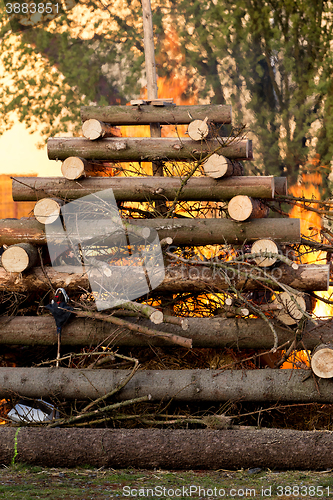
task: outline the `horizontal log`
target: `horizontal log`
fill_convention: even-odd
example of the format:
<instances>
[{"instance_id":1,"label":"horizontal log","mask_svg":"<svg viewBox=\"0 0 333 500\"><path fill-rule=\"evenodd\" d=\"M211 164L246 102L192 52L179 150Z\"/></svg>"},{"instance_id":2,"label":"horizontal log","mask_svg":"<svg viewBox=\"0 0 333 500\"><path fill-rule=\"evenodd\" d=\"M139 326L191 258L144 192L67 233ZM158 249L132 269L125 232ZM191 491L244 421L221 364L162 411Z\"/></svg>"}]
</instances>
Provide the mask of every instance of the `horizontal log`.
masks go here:
<instances>
[{"instance_id":1,"label":"horizontal log","mask_svg":"<svg viewBox=\"0 0 333 500\"><path fill-rule=\"evenodd\" d=\"M241 176L218 180L207 177L191 177L179 194L182 181L180 177L151 177L97 177L87 178L76 182L60 177L47 178L37 177L18 177L13 179L12 186L13 201L36 201L41 198L50 197L56 197L71 201L90 194L107 189L112 189L117 201L135 201L139 202L153 200L174 200L176 194L179 201L199 200L204 201L216 201L227 200L238 194L246 195L255 198L270 199L274 198L274 178L270 176L265 177L253 176Z\"/></svg>"},{"instance_id":2,"label":"horizontal log","mask_svg":"<svg viewBox=\"0 0 333 500\"><path fill-rule=\"evenodd\" d=\"M90 140L95 140L106 137L121 137L121 131L118 127L114 127L109 124L100 121L95 119L89 119L83 123L82 130L84 137Z\"/></svg>"},{"instance_id":3,"label":"horizontal log","mask_svg":"<svg viewBox=\"0 0 333 500\"><path fill-rule=\"evenodd\" d=\"M3 253L1 257L1 264L7 272L13 272L20 273L31 268L38 263L38 253L37 248L29 243L20 243L18 244L9 246Z\"/></svg>"},{"instance_id":4,"label":"horizontal log","mask_svg":"<svg viewBox=\"0 0 333 500\"><path fill-rule=\"evenodd\" d=\"M92 141L84 138L78 137L71 138L67 137L56 137L48 139L47 146L48 156L50 160L64 160L68 157L72 156L76 156L90 160L119 161L119 162L136 161L149 161L164 160L185 161L202 160L208 155L214 152L217 152L230 159L236 159L249 160L253 159L252 146L252 140L233 138L210 139L200 143L187 138L144 138L140 137L136 138L107 138L102 140Z\"/></svg>"},{"instance_id":5,"label":"horizontal log","mask_svg":"<svg viewBox=\"0 0 333 500\"><path fill-rule=\"evenodd\" d=\"M199 293L207 290L217 292L229 289L229 279L233 286L240 290L247 291L253 291L262 288L262 282L276 290L280 290L278 285L274 280L264 281L263 271L253 269L241 276L238 276L238 268L228 270L228 280L221 270L203 266L184 266L170 267L165 270L165 278L153 291L160 293L177 293L184 292ZM11 273L7 273L4 269L0 269L0 291L8 291L24 293L28 292L49 291L50 281L55 289L62 287L70 291L76 291L81 287L85 289L90 287L89 281L82 267L66 266L59 267L57 271L50 267L46 267L47 279L42 269L37 267L29 271L23 276ZM317 291L328 290L330 269L329 265L302 264L296 270L284 264L277 268L266 272L266 277L272 277L278 280L281 284L290 286L300 291ZM122 286L131 290L134 282L142 278L142 267L133 267L130 276L128 272L124 277L124 271L120 265L119 270L113 267L112 277L113 283L121 282ZM127 284L124 279L131 280Z\"/></svg>"},{"instance_id":6,"label":"horizontal log","mask_svg":"<svg viewBox=\"0 0 333 500\"><path fill-rule=\"evenodd\" d=\"M1 443L0 460L3 465L10 465L14 462L46 467L71 467L86 466L118 469L122 468L184 470L252 469L257 468L276 470L324 470L331 469L333 458L333 438L331 432L315 431L302 431L286 429L231 430L195 429L99 429L55 428L49 429L22 427L18 429L1 425L0 436ZM222 483L212 487L194 483L177 488L162 482L156 493L162 493L164 486L165 497L173 498L174 494L202 498L220 498L229 496L229 491ZM242 489L236 488L230 490L236 496L236 490L243 495L259 497L266 496L276 498L276 487L261 482L253 487L245 484ZM125 485L125 496L141 494L148 496L148 486L142 483ZM314 491L324 492L324 497L328 497L326 485L319 491L313 485ZM308 491L309 485L305 483L303 488L301 483L298 491ZM151 491L157 486L148 485Z\"/></svg>"},{"instance_id":7,"label":"horizontal log","mask_svg":"<svg viewBox=\"0 0 333 500\"><path fill-rule=\"evenodd\" d=\"M228 347L244 349L270 349L273 345L272 332L267 323L261 319L252 319L212 317L208 318L187 318L188 327L185 333L180 325L172 325L165 323L158 326L158 330L193 339L193 347L221 348ZM115 344L119 346L171 346L167 341L158 337L154 338L136 334L124 328L120 330L118 326L98 320L71 318L62 329L61 344L69 346L106 345ZM52 315L46 316L32 316L0 317L0 344L13 345L57 345L57 338L54 328L55 324ZM333 324L329 321L320 322L316 325L310 321L305 328L302 339L306 349L312 350L321 342L328 344L333 342ZM294 339L294 333L274 323L280 345ZM125 317L126 320L145 327L152 328L150 321L142 318Z\"/></svg>"},{"instance_id":8,"label":"horizontal log","mask_svg":"<svg viewBox=\"0 0 333 500\"><path fill-rule=\"evenodd\" d=\"M95 119L115 125L141 125L153 123L168 124L188 124L195 119L203 120L208 116L210 122L227 124L231 123L232 117L232 109L230 105L213 105L190 105L157 107L151 106L87 106L81 108L81 120Z\"/></svg>"},{"instance_id":9,"label":"horizontal log","mask_svg":"<svg viewBox=\"0 0 333 500\"><path fill-rule=\"evenodd\" d=\"M239 223L226 219L130 219L130 226L143 226L143 227L156 230L161 241L171 236L175 246L192 245L223 244L227 243L238 245L244 242L251 243L257 240L271 237L278 243L299 243L301 238L300 231L300 219L262 219ZM24 219L20 220L10 219L1 219L0 224L0 244L12 245L17 243L28 242L37 245L43 245L47 244L44 226L33 219ZM99 237L98 227L93 225L91 231L91 237Z\"/></svg>"},{"instance_id":10,"label":"horizontal log","mask_svg":"<svg viewBox=\"0 0 333 500\"><path fill-rule=\"evenodd\" d=\"M237 221L243 222L250 219L263 218L268 217L269 213L269 207L260 200L251 198L252 197L241 195L237 195L229 201L228 208L228 212L231 218Z\"/></svg>"},{"instance_id":11,"label":"horizontal log","mask_svg":"<svg viewBox=\"0 0 333 500\"><path fill-rule=\"evenodd\" d=\"M139 370L117 395L117 400L124 400L151 395L151 401L169 400L195 402L205 401L216 402L235 400L264 402L265 401L283 401L333 403L332 382L326 379L321 380L319 393L314 379L310 377L304 380L310 373L306 370L276 370L267 368L254 370L227 370L223 371L198 369L192 370ZM42 398L57 397L67 399L95 399L109 393L129 375L129 370L105 369L36 368L6 367L0 367L0 397L5 398L14 393L23 397L34 398Z\"/></svg>"}]
</instances>

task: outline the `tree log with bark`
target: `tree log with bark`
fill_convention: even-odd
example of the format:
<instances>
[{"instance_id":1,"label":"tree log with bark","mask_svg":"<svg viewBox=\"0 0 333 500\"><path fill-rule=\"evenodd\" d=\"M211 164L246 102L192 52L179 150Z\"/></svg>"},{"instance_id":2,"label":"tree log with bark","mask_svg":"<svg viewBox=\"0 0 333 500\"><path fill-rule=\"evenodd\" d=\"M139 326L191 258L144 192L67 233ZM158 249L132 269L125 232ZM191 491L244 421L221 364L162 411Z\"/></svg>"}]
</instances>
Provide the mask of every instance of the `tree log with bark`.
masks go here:
<instances>
[{"instance_id":1,"label":"tree log with bark","mask_svg":"<svg viewBox=\"0 0 333 500\"><path fill-rule=\"evenodd\" d=\"M299 243L301 238L300 231L300 219L260 219L243 223L239 223L226 219L163 219L157 218L155 219L126 219L130 228L140 226L157 231L159 237L162 242L171 236L173 245L180 246L218 244L223 245L227 243L231 244L240 245L245 242L252 243L259 239L271 237L278 243ZM27 242L36 245L46 245L47 241L44 226L33 219L2 219L0 223L0 245L10 245ZM97 238L101 239L99 229L93 221L91 221L91 238ZM63 240L64 235L59 233L59 241ZM116 241L114 237L110 242L112 247Z\"/></svg>"},{"instance_id":2,"label":"tree log with bark","mask_svg":"<svg viewBox=\"0 0 333 500\"><path fill-rule=\"evenodd\" d=\"M153 161L157 160L178 161L184 161L203 160L208 155L212 153L218 152L228 158L233 159L249 160L253 159L252 146L252 141L247 139L239 139L235 137L229 138L209 139L202 143L186 138L107 138L100 141L91 141L87 139L78 137L71 138L65 137L61 138L55 137L48 139L47 146L48 156L50 160L64 160L68 157L72 156L76 156L90 160L119 161L119 162L138 161Z\"/></svg>"},{"instance_id":3,"label":"tree log with bark","mask_svg":"<svg viewBox=\"0 0 333 500\"><path fill-rule=\"evenodd\" d=\"M63 178L21 177L13 178L12 189L13 201L36 201L41 198L50 197L56 197L69 201L74 200L93 193L111 188L117 201L125 201L174 200L176 196L179 201L215 201L228 200L239 194L262 199L273 199L277 178L269 176L265 177L244 176L234 177L218 180L206 177L191 177L182 187L182 179L178 177L168 177L158 178L152 177L96 177L83 179L78 183Z\"/></svg>"},{"instance_id":4,"label":"tree log with bark","mask_svg":"<svg viewBox=\"0 0 333 500\"><path fill-rule=\"evenodd\" d=\"M208 116L210 122L221 124L230 124L232 116L232 109L230 105L205 105L155 106L148 105L136 106L87 106L81 108L81 118L83 122L89 119L95 119L115 125L148 125L151 123L168 124L187 124L196 119L203 120Z\"/></svg>"},{"instance_id":5,"label":"tree log with bark","mask_svg":"<svg viewBox=\"0 0 333 500\"><path fill-rule=\"evenodd\" d=\"M66 428L46 429L22 427L20 428L1 426L0 435L1 442L0 460L3 465L10 465L14 462L47 467L76 467L80 466L101 467L117 469L122 468L189 470L245 469L254 468L285 470L326 470L331 468L333 457L333 442L332 433L320 431L303 431L284 429L230 430L196 429L192 430L150 429L88 429ZM198 485L185 487L185 495L200 496ZM258 487L245 490L252 496L259 496L262 489ZM274 487L262 486L267 496L275 495ZM217 492L223 497L228 492L218 487ZM323 486L321 490L328 498L327 487ZM207 495L212 488L205 488L201 485ZM144 490L142 485L135 488L139 492ZM132 487L128 486L128 493Z\"/></svg>"},{"instance_id":6,"label":"tree log with bark","mask_svg":"<svg viewBox=\"0 0 333 500\"><path fill-rule=\"evenodd\" d=\"M186 318L188 327L185 333L181 325L163 323L158 326L158 330L193 339L193 347L219 348L226 347L244 349L272 349L272 333L266 322L261 319L226 318L222 317L196 318ZM75 346L95 345L140 346L171 346L166 340L160 337L150 337L143 335L138 335L124 328L95 319L85 318L72 318L62 329L62 345ZM50 316L18 316L14 317L0 316L0 344L15 345L56 345L57 341L54 331L54 319ZM302 336L302 343L298 348L313 349L322 342L326 344L333 343L333 325L331 321L320 321L317 326L312 321L308 321ZM292 342L295 336L295 332L273 323L281 345L289 341ZM151 322L143 318L125 317L126 321L148 328L152 327ZM182 318L174 317L176 321Z\"/></svg>"},{"instance_id":7,"label":"tree log with bark","mask_svg":"<svg viewBox=\"0 0 333 500\"><path fill-rule=\"evenodd\" d=\"M151 401L170 400L192 402L208 401L212 402L233 401L276 401L333 403L332 384L329 379L320 380L320 393L310 370L282 370L266 369L244 370L225 370L185 369L183 370L138 370L134 375L115 397L123 401L151 394ZM15 394L29 398L42 398L59 397L65 399L93 400L105 395L118 385L129 374L128 370L106 369L95 370L91 369L0 367L0 397L5 398Z\"/></svg>"}]
</instances>

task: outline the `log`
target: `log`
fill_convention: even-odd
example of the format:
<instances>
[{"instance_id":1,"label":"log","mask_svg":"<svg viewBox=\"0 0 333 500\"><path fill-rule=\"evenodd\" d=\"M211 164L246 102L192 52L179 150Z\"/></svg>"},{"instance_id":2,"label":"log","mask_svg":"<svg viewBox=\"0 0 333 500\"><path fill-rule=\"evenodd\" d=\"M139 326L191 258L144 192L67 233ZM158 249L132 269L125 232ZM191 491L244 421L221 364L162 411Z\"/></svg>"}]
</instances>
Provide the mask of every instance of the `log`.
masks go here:
<instances>
[{"instance_id":1,"label":"log","mask_svg":"<svg viewBox=\"0 0 333 500\"><path fill-rule=\"evenodd\" d=\"M102 428L98 429L60 428L47 429L28 427L17 428L1 426L0 435L1 442L0 455L1 463L7 466L20 463L45 467L58 467L75 468L81 466L118 469L125 468L160 470L235 470L256 468L276 470L330 470L333 459L333 440L331 432L281 429L190 429L122 429ZM276 498L276 486L261 483L252 488L245 484L243 488L227 488L222 484L210 487L203 484L191 484L176 488L171 484L145 487L145 483L139 484L131 484L123 486L123 497L150 496L152 491L156 490L156 497L172 498L176 495L182 498L189 496L195 498L218 498L242 495L260 497L266 496ZM319 490L313 485L313 492L328 498L331 490L328 486L321 486ZM300 483L299 492L309 492L309 485Z\"/></svg>"},{"instance_id":2,"label":"log","mask_svg":"<svg viewBox=\"0 0 333 500\"><path fill-rule=\"evenodd\" d=\"M269 213L269 208L260 200L251 198L251 197L243 195L237 195L230 200L228 204L228 212L231 218L238 221L243 221L247 220L251 218L264 218L268 217Z\"/></svg>"},{"instance_id":3,"label":"log","mask_svg":"<svg viewBox=\"0 0 333 500\"><path fill-rule=\"evenodd\" d=\"M110 124L102 122L98 120L94 119L89 119L84 122L82 128L82 132L85 138L90 140L94 140L109 137L121 137L121 130L117 127L111 126Z\"/></svg>"},{"instance_id":4,"label":"log","mask_svg":"<svg viewBox=\"0 0 333 500\"><path fill-rule=\"evenodd\" d=\"M284 196L288 194L287 185L287 178L285 177L274 177L275 190L275 194L280 196Z\"/></svg>"},{"instance_id":5,"label":"log","mask_svg":"<svg viewBox=\"0 0 333 500\"><path fill-rule=\"evenodd\" d=\"M253 159L252 148L252 140L233 138L227 138L224 143L222 137L220 140L214 139L210 139L203 142L199 143L188 138L160 138L156 137L146 138L108 138L101 141L91 141L87 139L78 137L71 138L65 137L61 138L55 137L48 139L47 145L48 157L52 160L63 160L70 156L78 156L90 160L117 161L123 162L132 161L147 161L166 160L185 161L202 160L208 155L214 152L218 152L231 159L238 159L249 160Z\"/></svg>"},{"instance_id":6,"label":"log","mask_svg":"<svg viewBox=\"0 0 333 500\"><path fill-rule=\"evenodd\" d=\"M194 347L218 348L227 347L246 349L271 349L273 344L272 333L266 322L261 319L252 319L213 317L209 318L186 318L188 327L185 334L180 325L172 325L165 323L158 326L159 331L171 332L185 338L192 338ZM61 340L63 346L93 346L97 345L138 346L171 346L167 341L159 337L153 338L135 334L126 329L120 330L118 326L92 319L71 318L63 327ZM57 339L53 317L47 316L32 316L0 317L0 344L11 345L57 345ZM333 343L333 323L329 321L320 322L318 327L309 320L302 337L305 348L311 350L321 343ZM289 331L285 327L274 324L281 345L294 338L294 333ZM149 320L126 317L127 321L150 328L151 324Z\"/></svg>"},{"instance_id":7,"label":"log","mask_svg":"<svg viewBox=\"0 0 333 500\"><path fill-rule=\"evenodd\" d=\"M240 223L225 219L155 219L130 219L130 226L141 226L156 230L161 242L172 236L174 246L192 245L223 244L228 243L238 245L244 242L251 243L259 239L272 237L276 241L280 243L300 243L300 219L261 219ZM45 227L34 219L24 219L20 220L10 219L1 219L0 224L0 245L6 244L10 245L25 242L29 242L35 245L46 245ZM91 230L91 237L100 237L99 228L93 223ZM64 237L59 234L59 238Z\"/></svg>"},{"instance_id":8,"label":"log","mask_svg":"<svg viewBox=\"0 0 333 500\"><path fill-rule=\"evenodd\" d=\"M161 284L153 290L158 293L174 293L187 292L196 293L209 290L216 292L229 289L229 279L233 286L244 291L253 291L262 288L262 282L276 290L280 290L278 284L270 280L263 281L264 275L256 269L252 269L243 275L238 277L238 267L228 270L228 281L221 270L199 265L170 267L165 270L165 276ZM302 264L296 270L284 265L266 272L268 279L272 277L278 280L281 284L290 286L300 291L317 291L328 290L330 265ZM12 275L0 268L0 291L7 291L24 293L48 291L50 286L41 268L34 268L23 276ZM56 289L62 287L71 292L77 291L81 287L86 290L90 287L89 280L82 267L66 266L59 267L57 271L50 267L46 267L45 271L52 285ZM142 277L142 268L133 266L131 274L124 275L124 271L121 266L114 266L112 276L113 282L118 284L120 279L123 287L131 290L135 281ZM125 279L130 280L126 284ZM161 272L158 267L157 272Z\"/></svg>"},{"instance_id":9,"label":"log","mask_svg":"<svg viewBox=\"0 0 333 500\"><path fill-rule=\"evenodd\" d=\"M302 319L304 313L307 309L306 304L306 300L302 294L293 294L286 292L282 292L274 299L273 304L280 305L284 306L276 313L274 317L286 325L294 325ZM296 302L298 305L297 307Z\"/></svg>"},{"instance_id":10,"label":"log","mask_svg":"<svg viewBox=\"0 0 333 500\"><path fill-rule=\"evenodd\" d=\"M266 253L279 254L279 249L277 244L273 240L269 239L259 239L252 244L251 251L252 254L262 253ZM277 260L277 257L259 257L254 258L256 265L260 267L269 267L275 264Z\"/></svg>"},{"instance_id":11,"label":"log","mask_svg":"<svg viewBox=\"0 0 333 500\"><path fill-rule=\"evenodd\" d=\"M12 184L12 195L14 201L36 201L41 198L48 197L57 197L69 201L77 199L86 195L111 188L117 201L136 201L140 202L150 200L174 200L176 194L179 201L215 201L228 200L239 194L246 195L254 198L269 199L274 199L274 178L270 176L265 177L243 176L217 180L206 177L191 177L179 194L182 181L180 177L168 177L158 178L151 177L99 177L83 179L80 183L73 182L63 178L21 177L14 178Z\"/></svg>"},{"instance_id":12,"label":"log","mask_svg":"<svg viewBox=\"0 0 333 500\"><path fill-rule=\"evenodd\" d=\"M321 378L327 379L333 377L333 349L331 344L320 344L313 353L311 357L311 367L315 375Z\"/></svg>"},{"instance_id":13,"label":"log","mask_svg":"<svg viewBox=\"0 0 333 500\"><path fill-rule=\"evenodd\" d=\"M34 215L37 221L43 224L51 224L57 220L61 212L61 208L64 204L63 200L56 198L44 198L36 202L34 209Z\"/></svg>"},{"instance_id":14,"label":"log","mask_svg":"<svg viewBox=\"0 0 333 500\"><path fill-rule=\"evenodd\" d=\"M330 380L321 379L319 394L315 380L309 376L309 370L276 370L267 368L252 370L207 370L203 369L165 370L138 370L129 382L115 397L121 401L151 395L151 401L169 400L191 402L207 401L216 403L224 401L279 401L333 403L332 385ZM6 398L14 393L26 398L45 398L56 397L64 399L94 400L112 391L131 372L127 370L109 369L99 369L41 368L0 367L0 398Z\"/></svg>"},{"instance_id":15,"label":"log","mask_svg":"<svg viewBox=\"0 0 333 500\"><path fill-rule=\"evenodd\" d=\"M193 120L198 119L203 120L209 115L209 122L227 124L231 123L232 117L232 109L230 105L183 105L181 106L168 106L164 107L144 106L87 106L81 108L81 117L82 121L94 118L98 120L116 125L147 125L151 123L170 124L188 124Z\"/></svg>"},{"instance_id":16,"label":"log","mask_svg":"<svg viewBox=\"0 0 333 500\"><path fill-rule=\"evenodd\" d=\"M199 141L204 139L208 137L210 132L210 128L207 122L208 118L207 116L204 120L193 120L189 125L187 131L189 138L195 141Z\"/></svg>"},{"instance_id":17,"label":"log","mask_svg":"<svg viewBox=\"0 0 333 500\"><path fill-rule=\"evenodd\" d=\"M38 253L37 248L33 246L29 243L20 243L15 245L9 246L4 252L1 257L1 264L5 270L10 273L21 273L31 268L37 264L38 260Z\"/></svg>"},{"instance_id":18,"label":"log","mask_svg":"<svg viewBox=\"0 0 333 500\"><path fill-rule=\"evenodd\" d=\"M203 165L205 174L210 177L217 179L223 177L238 176L242 176L244 172L243 166L240 162L232 161L222 155L214 153L205 161Z\"/></svg>"},{"instance_id":19,"label":"log","mask_svg":"<svg viewBox=\"0 0 333 500\"><path fill-rule=\"evenodd\" d=\"M65 179L72 180L77 180L86 177L97 177L101 175L101 173L103 177L113 176L114 172L114 167L110 164L104 164L101 162L95 161L89 161L82 158L76 157L68 157L63 162L61 168L61 172Z\"/></svg>"}]
</instances>

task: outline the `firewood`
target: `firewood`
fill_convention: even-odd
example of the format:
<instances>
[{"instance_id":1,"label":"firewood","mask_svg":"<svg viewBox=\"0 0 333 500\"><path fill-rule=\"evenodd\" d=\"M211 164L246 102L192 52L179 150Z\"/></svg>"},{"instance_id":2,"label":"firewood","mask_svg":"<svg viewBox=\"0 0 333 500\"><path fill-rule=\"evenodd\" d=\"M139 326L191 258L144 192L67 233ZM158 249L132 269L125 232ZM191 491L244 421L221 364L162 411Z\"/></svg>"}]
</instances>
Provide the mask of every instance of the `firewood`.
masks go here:
<instances>
[{"instance_id":1,"label":"firewood","mask_svg":"<svg viewBox=\"0 0 333 500\"><path fill-rule=\"evenodd\" d=\"M253 243L251 249L251 253L255 254L258 253L267 253L278 254L279 250L278 246L273 240L269 239L260 239ZM275 264L277 260L277 257L256 257L254 260L259 267L269 267Z\"/></svg>"},{"instance_id":2,"label":"firewood","mask_svg":"<svg viewBox=\"0 0 333 500\"><path fill-rule=\"evenodd\" d=\"M172 236L172 243L177 246L216 244L222 245L226 243L239 244L244 242L251 243L259 239L272 237L278 243L288 242L295 243L300 243L300 219L260 219L249 221L245 223L240 223L227 219L165 219L157 218L155 219L130 219L129 231L132 231L132 226L142 226L158 232L161 245L168 245ZM0 219L0 245L5 244L9 245L26 242L36 245L47 245L45 227L34 219L26 220ZM100 238L99 229L93 220L89 221L91 238ZM59 234L59 238L63 240L63 235ZM116 238L112 237L113 243Z\"/></svg>"},{"instance_id":3,"label":"firewood","mask_svg":"<svg viewBox=\"0 0 333 500\"><path fill-rule=\"evenodd\" d=\"M307 306L305 298L302 294L291 294L287 292L282 292L274 299L273 304L279 304L284 307L275 314L276 319L287 325L291 325L295 324L302 319L303 313L307 310ZM296 302L298 305L297 307Z\"/></svg>"},{"instance_id":4,"label":"firewood","mask_svg":"<svg viewBox=\"0 0 333 500\"><path fill-rule=\"evenodd\" d=\"M228 206L228 212L231 218L238 221L243 221L247 220L251 218L264 218L268 216L269 212L269 207L263 204L260 200L251 198L251 197L243 195L237 195L230 200Z\"/></svg>"},{"instance_id":5,"label":"firewood","mask_svg":"<svg viewBox=\"0 0 333 500\"><path fill-rule=\"evenodd\" d=\"M34 215L37 221L43 224L51 224L57 220L61 212L61 208L64 204L63 199L54 198L43 198L36 203L34 209Z\"/></svg>"},{"instance_id":6,"label":"firewood","mask_svg":"<svg viewBox=\"0 0 333 500\"><path fill-rule=\"evenodd\" d=\"M232 161L222 155L214 153L205 161L203 165L205 173L208 176L217 179L223 177L238 176L242 176L244 172L243 167L241 163L236 161Z\"/></svg>"},{"instance_id":7,"label":"firewood","mask_svg":"<svg viewBox=\"0 0 333 500\"><path fill-rule=\"evenodd\" d=\"M244 195L255 198L274 199L274 178L269 176L256 177L252 176L242 176L217 179L206 177L191 177L183 187L181 177L150 177L96 177L83 179L80 183L74 183L64 178L20 177L14 178L12 184L12 195L14 201L35 201L43 197L56 197L70 201L92 193L111 188L117 201L147 201L147 199L156 200L174 200L176 194L179 201L215 201L228 200L237 195Z\"/></svg>"},{"instance_id":8,"label":"firewood","mask_svg":"<svg viewBox=\"0 0 333 500\"><path fill-rule=\"evenodd\" d=\"M204 139L208 137L210 130L208 123L207 124L208 117L207 117L203 120L195 120L190 123L187 130L188 135L191 139L195 141L199 141Z\"/></svg>"},{"instance_id":9,"label":"firewood","mask_svg":"<svg viewBox=\"0 0 333 500\"><path fill-rule=\"evenodd\" d=\"M311 356L311 367L315 375L321 378L333 378L333 344L320 344L315 350Z\"/></svg>"},{"instance_id":10,"label":"firewood","mask_svg":"<svg viewBox=\"0 0 333 500\"><path fill-rule=\"evenodd\" d=\"M7 272L11 272L20 273L33 267L38 261L38 251L35 247L28 243L22 243L10 246L4 251L1 257L1 263L3 267Z\"/></svg>"},{"instance_id":11,"label":"firewood","mask_svg":"<svg viewBox=\"0 0 333 500\"><path fill-rule=\"evenodd\" d=\"M87 106L81 108L81 118L83 122L91 118L94 118L107 123L111 123L115 125L140 125L153 123L168 124L188 124L195 119L204 120L208 115L210 122L227 124L231 123L231 118L232 109L230 105L213 105L188 105L159 107L143 105L145 106Z\"/></svg>"},{"instance_id":12,"label":"firewood","mask_svg":"<svg viewBox=\"0 0 333 500\"><path fill-rule=\"evenodd\" d=\"M230 159L239 159L249 160L253 159L252 146L252 141L247 139L231 138L224 144L216 139L208 139L200 143L189 138L162 138L156 137L144 138L140 137L132 138L107 138L99 141L91 141L85 138L79 137L53 137L48 140L47 146L49 159L58 160L63 160L70 156L76 156L90 160L115 161L123 162L132 161L145 161L168 160L185 161L202 160L213 151L219 152Z\"/></svg>"},{"instance_id":13,"label":"firewood","mask_svg":"<svg viewBox=\"0 0 333 500\"><path fill-rule=\"evenodd\" d=\"M121 137L121 130L117 127L111 126L110 124L102 122L96 119L88 119L83 123L82 130L84 137L90 140L94 140L99 139L106 137Z\"/></svg>"}]
</instances>

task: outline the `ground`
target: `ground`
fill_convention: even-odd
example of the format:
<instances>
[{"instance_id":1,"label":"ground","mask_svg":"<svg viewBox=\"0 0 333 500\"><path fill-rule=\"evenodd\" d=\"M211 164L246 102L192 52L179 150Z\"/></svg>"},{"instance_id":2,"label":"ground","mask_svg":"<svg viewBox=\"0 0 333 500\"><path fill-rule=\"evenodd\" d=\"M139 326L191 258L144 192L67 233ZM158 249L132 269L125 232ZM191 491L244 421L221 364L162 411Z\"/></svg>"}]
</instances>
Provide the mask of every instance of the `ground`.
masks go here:
<instances>
[{"instance_id":1,"label":"ground","mask_svg":"<svg viewBox=\"0 0 333 500\"><path fill-rule=\"evenodd\" d=\"M57 500L101 500L133 498L149 498L153 500L159 498L167 500L192 498L197 500L206 499L213 500L221 498L236 499L253 498L283 500L301 498L306 500L320 498L327 500L333 496L333 470L316 472L304 471L277 471L254 469L235 471L220 470L216 471L163 471L96 469L87 467L78 469L50 468L17 465L12 467L3 466L0 470L0 498L24 500L40 499Z\"/></svg>"}]
</instances>

